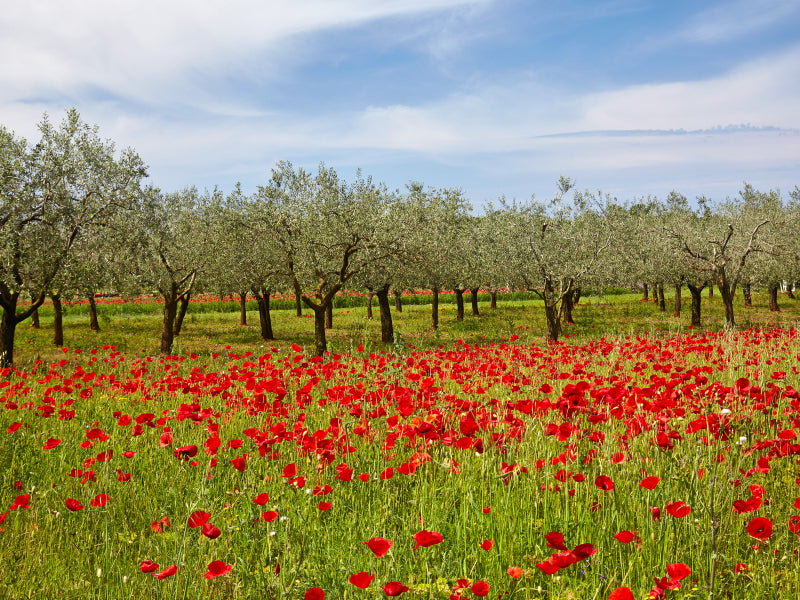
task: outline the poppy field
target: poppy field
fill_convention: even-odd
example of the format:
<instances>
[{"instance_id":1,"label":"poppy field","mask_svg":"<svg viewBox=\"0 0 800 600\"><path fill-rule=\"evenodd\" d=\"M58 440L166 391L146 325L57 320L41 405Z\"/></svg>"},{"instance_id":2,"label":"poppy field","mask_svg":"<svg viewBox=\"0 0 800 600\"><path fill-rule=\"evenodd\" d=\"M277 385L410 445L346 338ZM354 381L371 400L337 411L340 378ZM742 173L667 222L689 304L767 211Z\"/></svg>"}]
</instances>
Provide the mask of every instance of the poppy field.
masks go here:
<instances>
[{"instance_id":1,"label":"poppy field","mask_svg":"<svg viewBox=\"0 0 800 600\"><path fill-rule=\"evenodd\" d=\"M798 366L800 341L794 328L650 336L621 336L552 344L510 338L502 342L465 342L404 351L359 349L322 358L308 356L300 346L158 357L118 351L113 345L63 351L60 357L0 372L0 549L0 596L10 598L387 598L722 598L795 597L800 589L800 467Z\"/></svg>"}]
</instances>

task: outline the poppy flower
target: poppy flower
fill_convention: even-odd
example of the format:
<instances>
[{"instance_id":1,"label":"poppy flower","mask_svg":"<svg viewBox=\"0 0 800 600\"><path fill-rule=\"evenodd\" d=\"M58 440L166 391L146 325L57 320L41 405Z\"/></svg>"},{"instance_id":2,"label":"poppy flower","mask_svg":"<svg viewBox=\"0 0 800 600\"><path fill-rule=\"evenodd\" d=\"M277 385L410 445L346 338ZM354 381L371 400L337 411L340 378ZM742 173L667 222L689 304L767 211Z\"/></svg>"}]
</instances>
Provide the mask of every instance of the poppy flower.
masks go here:
<instances>
[{"instance_id":1,"label":"poppy flower","mask_svg":"<svg viewBox=\"0 0 800 600\"><path fill-rule=\"evenodd\" d=\"M360 572L350 576L348 580L351 584L358 588L363 589L367 588L375 577L374 573L371 575L366 572Z\"/></svg>"},{"instance_id":2,"label":"poppy flower","mask_svg":"<svg viewBox=\"0 0 800 600\"><path fill-rule=\"evenodd\" d=\"M643 479L638 485L643 488L650 490L653 490L658 484L661 481L659 477L653 476L648 476ZM622 589L628 589L626 588L619 588Z\"/></svg>"},{"instance_id":3,"label":"poppy flower","mask_svg":"<svg viewBox=\"0 0 800 600\"><path fill-rule=\"evenodd\" d=\"M162 571L158 573L154 573L154 577L159 580L162 580L168 577L174 576L179 568L175 565L171 565Z\"/></svg>"},{"instance_id":4,"label":"poppy flower","mask_svg":"<svg viewBox=\"0 0 800 600\"><path fill-rule=\"evenodd\" d=\"M259 493L253 500L253 502L260 506L262 506L266 504L269 500L269 495L266 493Z\"/></svg>"},{"instance_id":5,"label":"poppy flower","mask_svg":"<svg viewBox=\"0 0 800 600\"><path fill-rule=\"evenodd\" d=\"M748 567L745 563L741 563L741 562L736 564L734 568L734 572L737 574L748 571Z\"/></svg>"},{"instance_id":6,"label":"poppy flower","mask_svg":"<svg viewBox=\"0 0 800 600\"><path fill-rule=\"evenodd\" d=\"M92 507L102 507L106 505L109 499L109 495L104 493L100 493L96 497L89 502Z\"/></svg>"},{"instance_id":7,"label":"poppy flower","mask_svg":"<svg viewBox=\"0 0 800 600\"><path fill-rule=\"evenodd\" d=\"M227 564L221 560L216 560L209 563L207 572L204 575L205 578L210 580L218 576L224 575L228 573L232 570L232 564Z\"/></svg>"},{"instance_id":8,"label":"poppy flower","mask_svg":"<svg viewBox=\"0 0 800 600\"><path fill-rule=\"evenodd\" d=\"M307 590L304 595L304 600L325 600L325 593L321 588L315 587Z\"/></svg>"},{"instance_id":9,"label":"poppy flower","mask_svg":"<svg viewBox=\"0 0 800 600\"><path fill-rule=\"evenodd\" d=\"M522 568L514 566L513 567L509 567L507 570L507 574L511 577L515 579L518 579L522 577L523 572Z\"/></svg>"},{"instance_id":10,"label":"poppy flower","mask_svg":"<svg viewBox=\"0 0 800 600\"><path fill-rule=\"evenodd\" d=\"M202 534L212 540L218 538L221 534L221 530L212 524L207 522L202 525L201 532Z\"/></svg>"},{"instance_id":11,"label":"poppy flower","mask_svg":"<svg viewBox=\"0 0 800 600\"><path fill-rule=\"evenodd\" d=\"M30 494L24 494L16 497L13 503L9 508L10 510L23 509L30 509L29 501L30 497Z\"/></svg>"},{"instance_id":12,"label":"poppy flower","mask_svg":"<svg viewBox=\"0 0 800 600\"><path fill-rule=\"evenodd\" d=\"M611 478L604 475L599 475L595 480L595 485L599 488L604 491L610 491L615 488L614 484Z\"/></svg>"},{"instance_id":13,"label":"poppy flower","mask_svg":"<svg viewBox=\"0 0 800 600\"><path fill-rule=\"evenodd\" d=\"M482 512L485 514L489 514L491 510L491 506L488 506L484 508L483 507Z\"/></svg>"},{"instance_id":14,"label":"poppy flower","mask_svg":"<svg viewBox=\"0 0 800 600\"><path fill-rule=\"evenodd\" d=\"M796 534L800 535L800 516L791 516L788 521L788 527L790 532Z\"/></svg>"},{"instance_id":15,"label":"poppy flower","mask_svg":"<svg viewBox=\"0 0 800 600\"><path fill-rule=\"evenodd\" d=\"M245 471L246 465L246 461L244 457L240 457L229 460L235 469L241 472Z\"/></svg>"},{"instance_id":16,"label":"poppy flower","mask_svg":"<svg viewBox=\"0 0 800 600\"><path fill-rule=\"evenodd\" d=\"M188 526L191 528L195 528L202 527L210 518L210 514L206 512L201 510L197 510L190 515L188 522Z\"/></svg>"},{"instance_id":17,"label":"poppy flower","mask_svg":"<svg viewBox=\"0 0 800 600\"><path fill-rule=\"evenodd\" d=\"M635 600L632 591L627 587L619 587L612 591L607 600Z\"/></svg>"},{"instance_id":18,"label":"poppy flower","mask_svg":"<svg viewBox=\"0 0 800 600\"><path fill-rule=\"evenodd\" d=\"M159 564L149 560L145 560L140 562L140 571L143 573L149 573L154 572L159 569Z\"/></svg>"},{"instance_id":19,"label":"poppy flower","mask_svg":"<svg viewBox=\"0 0 800 600\"><path fill-rule=\"evenodd\" d=\"M494 545L494 541L490 540L485 540L479 544L481 548L485 551L489 551L493 546Z\"/></svg>"},{"instance_id":20,"label":"poppy flower","mask_svg":"<svg viewBox=\"0 0 800 600\"><path fill-rule=\"evenodd\" d=\"M393 467L388 467L383 471L381 472L380 477L381 480L387 480L392 478L394 474L394 470Z\"/></svg>"},{"instance_id":21,"label":"poppy flower","mask_svg":"<svg viewBox=\"0 0 800 600\"><path fill-rule=\"evenodd\" d=\"M765 541L771 537L773 532L773 523L768 518L762 517L754 517L747 526L747 531L749 535L761 541Z\"/></svg>"},{"instance_id":22,"label":"poppy flower","mask_svg":"<svg viewBox=\"0 0 800 600\"><path fill-rule=\"evenodd\" d=\"M551 532L547 534L546 533L545 537L548 547L555 549L564 551L569 550L564 543L564 535L560 532Z\"/></svg>"},{"instance_id":23,"label":"poppy flower","mask_svg":"<svg viewBox=\"0 0 800 600\"><path fill-rule=\"evenodd\" d=\"M597 550L591 543L584 543L576 546L571 552L580 560L587 558L596 554Z\"/></svg>"},{"instance_id":24,"label":"poppy flower","mask_svg":"<svg viewBox=\"0 0 800 600\"><path fill-rule=\"evenodd\" d=\"M73 511L73 512L82 510L84 507L80 502L72 498L68 498L65 503L68 510Z\"/></svg>"},{"instance_id":25,"label":"poppy flower","mask_svg":"<svg viewBox=\"0 0 800 600\"><path fill-rule=\"evenodd\" d=\"M413 549L414 550L420 547L429 547L441 543L443 539L442 534L432 531L422 530L414 535L414 537L416 544Z\"/></svg>"},{"instance_id":26,"label":"poppy flower","mask_svg":"<svg viewBox=\"0 0 800 600\"><path fill-rule=\"evenodd\" d=\"M682 563L672 563L667 565L667 574L671 579L679 581L692 574L691 570L686 564Z\"/></svg>"},{"instance_id":27,"label":"poppy flower","mask_svg":"<svg viewBox=\"0 0 800 600\"><path fill-rule=\"evenodd\" d=\"M49 438L42 448L45 450L49 450L54 448L61 444L61 440L57 438Z\"/></svg>"},{"instance_id":28,"label":"poppy flower","mask_svg":"<svg viewBox=\"0 0 800 600\"><path fill-rule=\"evenodd\" d=\"M197 456L198 449L196 445L189 445L176 448L173 453L175 458L182 460L188 460L193 457Z\"/></svg>"},{"instance_id":29,"label":"poppy flower","mask_svg":"<svg viewBox=\"0 0 800 600\"><path fill-rule=\"evenodd\" d=\"M278 513L271 510L269 511L262 512L260 518L265 522L271 522L275 521L278 517Z\"/></svg>"},{"instance_id":30,"label":"poppy flower","mask_svg":"<svg viewBox=\"0 0 800 600\"><path fill-rule=\"evenodd\" d=\"M392 541L382 538L372 538L364 542L375 555L377 558L381 558L386 555L386 554L393 545Z\"/></svg>"},{"instance_id":31,"label":"poppy flower","mask_svg":"<svg viewBox=\"0 0 800 600\"><path fill-rule=\"evenodd\" d=\"M636 537L636 531L632 532L627 530L624 530L612 536L620 542L624 544L628 544L633 541Z\"/></svg>"},{"instance_id":32,"label":"poppy flower","mask_svg":"<svg viewBox=\"0 0 800 600\"><path fill-rule=\"evenodd\" d=\"M471 590L474 595L478 597L484 597L489 594L490 589L490 585L485 581L481 580L476 582L471 586Z\"/></svg>"},{"instance_id":33,"label":"poppy flower","mask_svg":"<svg viewBox=\"0 0 800 600\"><path fill-rule=\"evenodd\" d=\"M382 588L384 592L387 596L392 597L399 596L409 590L409 588L403 584L396 581L386 583Z\"/></svg>"},{"instance_id":34,"label":"poppy flower","mask_svg":"<svg viewBox=\"0 0 800 600\"><path fill-rule=\"evenodd\" d=\"M331 509L332 507L332 503L328 502L320 502L317 508L321 511L326 511Z\"/></svg>"},{"instance_id":35,"label":"poppy flower","mask_svg":"<svg viewBox=\"0 0 800 600\"><path fill-rule=\"evenodd\" d=\"M686 516L691 513L691 507L683 501L677 501L673 502L668 502L665 508L668 514L676 518L681 518Z\"/></svg>"}]
</instances>

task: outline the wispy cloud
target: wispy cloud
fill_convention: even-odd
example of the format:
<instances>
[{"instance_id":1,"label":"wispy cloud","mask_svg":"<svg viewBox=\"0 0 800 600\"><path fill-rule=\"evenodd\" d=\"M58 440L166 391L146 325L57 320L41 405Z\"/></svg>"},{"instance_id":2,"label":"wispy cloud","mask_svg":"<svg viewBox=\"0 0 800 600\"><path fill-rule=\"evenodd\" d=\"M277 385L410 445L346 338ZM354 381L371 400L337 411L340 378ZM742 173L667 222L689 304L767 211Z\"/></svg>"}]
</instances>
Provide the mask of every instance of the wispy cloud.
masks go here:
<instances>
[{"instance_id":1,"label":"wispy cloud","mask_svg":"<svg viewBox=\"0 0 800 600\"><path fill-rule=\"evenodd\" d=\"M795 0L739 0L732 2L724 2L695 14L677 34L677 38L687 41L703 43L714 43L734 40L753 33L761 31L784 20L789 17L800 13L800 3Z\"/></svg>"}]
</instances>

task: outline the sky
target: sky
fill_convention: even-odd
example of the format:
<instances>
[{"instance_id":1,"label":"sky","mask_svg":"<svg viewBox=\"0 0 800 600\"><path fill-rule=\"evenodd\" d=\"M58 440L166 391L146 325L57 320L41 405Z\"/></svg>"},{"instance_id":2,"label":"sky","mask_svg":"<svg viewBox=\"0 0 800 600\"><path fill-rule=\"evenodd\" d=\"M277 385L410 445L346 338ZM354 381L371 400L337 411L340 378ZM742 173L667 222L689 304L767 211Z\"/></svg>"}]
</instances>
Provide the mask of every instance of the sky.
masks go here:
<instances>
[{"instance_id":1,"label":"sky","mask_svg":"<svg viewBox=\"0 0 800 600\"><path fill-rule=\"evenodd\" d=\"M297 0L159 1L42 0L10 3L0 13L0 124L33 142L38 138L37 125L45 113L57 124L70 106L120 148L133 147L149 167L149 183L169 192L189 186L230 191L238 181L247 193L266 183L277 160L314 171L321 161L350 181L358 171L402 192L411 180L433 187L461 188L477 210L501 197L544 201L554 196L559 176L569 176L581 190L600 191L627 203L676 190L691 199L734 197L746 181L761 190L779 189L787 196L800 180L800 0L734 0L723 2L620 0Z\"/></svg>"}]
</instances>

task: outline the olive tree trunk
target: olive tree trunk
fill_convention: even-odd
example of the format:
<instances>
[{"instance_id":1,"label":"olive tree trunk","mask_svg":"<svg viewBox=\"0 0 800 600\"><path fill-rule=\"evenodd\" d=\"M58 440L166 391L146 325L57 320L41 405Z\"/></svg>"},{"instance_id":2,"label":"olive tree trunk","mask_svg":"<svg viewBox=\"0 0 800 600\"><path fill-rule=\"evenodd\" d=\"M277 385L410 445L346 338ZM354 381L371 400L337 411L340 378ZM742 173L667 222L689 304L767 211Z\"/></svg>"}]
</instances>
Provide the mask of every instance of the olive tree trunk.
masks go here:
<instances>
[{"instance_id":1,"label":"olive tree trunk","mask_svg":"<svg viewBox=\"0 0 800 600\"><path fill-rule=\"evenodd\" d=\"M179 297L179 309L177 313L174 325L174 335L180 335L182 329L182 325L188 308L190 296L190 292L188 291Z\"/></svg>"},{"instance_id":2,"label":"olive tree trunk","mask_svg":"<svg viewBox=\"0 0 800 600\"><path fill-rule=\"evenodd\" d=\"M401 298L402 292L403 291L393 290L392 294L393 293L395 301L395 308L396 312L401 313L402 311L402 302Z\"/></svg>"},{"instance_id":3,"label":"olive tree trunk","mask_svg":"<svg viewBox=\"0 0 800 600\"><path fill-rule=\"evenodd\" d=\"M463 297L464 289L454 289L455 295L456 296L457 312L456 321L461 323L464 319L464 302Z\"/></svg>"},{"instance_id":4,"label":"olive tree trunk","mask_svg":"<svg viewBox=\"0 0 800 600\"><path fill-rule=\"evenodd\" d=\"M780 308L778 304L778 291L779 287L777 283L773 284L770 284L768 288L769 306L769 310L772 312L780 312Z\"/></svg>"},{"instance_id":5,"label":"olive tree trunk","mask_svg":"<svg viewBox=\"0 0 800 600\"><path fill-rule=\"evenodd\" d=\"M475 288L470 289L471 298L470 296L471 303L472 313L473 316L479 316L479 312L478 299L479 288L475 286Z\"/></svg>"},{"instance_id":6,"label":"olive tree trunk","mask_svg":"<svg viewBox=\"0 0 800 600\"><path fill-rule=\"evenodd\" d=\"M384 286L376 291L376 295L378 299L379 310L381 325L381 341L384 343L392 343L394 340L394 334L392 318L388 296L388 286Z\"/></svg>"},{"instance_id":7,"label":"olive tree trunk","mask_svg":"<svg viewBox=\"0 0 800 600\"><path fill-rule=\"evenodd\" d=\"M432 290L432 329L435 330L438 328L439 320L439 288L435 286Z\"/></svg>"},{"instance_id":8,"label":"olive tree trunk","mask_svg":"<svg viewBox=\"0 0 800 600\"><path fill-rule=\"evenodd\" d=\"M164 300L164 304L161 336L160 351L163 354L169 354L172 350L174 339L174 330L178 306L178 296L176 286L172 285L170 290L167 294L163 294Z\"/></svg>"},{"instance_id":9,"label":"olive tree trunk","mask_svg":"<svg viewBox=\"0 0 800 600\"><path fill-rule=\"evenodd\" d=\"M490 298L490 309L494 310L497 309L497 292L494 288L489 292Z\"/></svg>"},{"instance_id":10,"label":"olive tree trunk","mask_svg":"<svg viewBox=\"0 0 800 600\"><path fill-rule=\"evenodd\" d=\"M46 297L42 292L37 298L33 299L30 307L17 315L16 309L19 298L19 293L4 289L0 295L0 307L2 307L2 320L0 320L0 368L5 368L13 365L15 331L16 327L19 323L32 316L43 302Z\"/></svg>"},{"instance_id":11,"label":"olive tree trunk","mask_svg":"<svg viewBox=\"0 0 800 600\"><path fill-rule=\"evenodd\" d=\"M240 311L240 326L247 326L247 309L246 305L247 299L247 292L238 292L239 299Z\"/></svg>"},{"instance_id":12,"label":"olive tree trunk","mask_svg":"<svg viewBox=\"0 0 800 600\"><path fill-rule=\"evenodd\" d=\"M692 296L691 305L691 327L699 327L701 324L701 308L702 298L701 293L706 284L697 284L699 285L687 284L687 286Z\"/></svg>"},{"instance_id":13,"label":"olive tree trunk","mask_svg":"<svg viewBox=\"0 0 800 600\"><path fill-rule=\"evenodd\" d=\"M40 322L38 309L34 310L31 316L31 327L34 329L40 329Z\"/></svg>"},{"instance_id":14,"label":"olive tree trunk","mask_svg":"<svg viewBox=\"0 0 800 600\"><path fill-rule=\"evenodd\" d=\"M373 315L372 302L374 296L374 292L370 290L368 293L367 300L367 317L370 321L371 320L373 319Z\"/></svg>"},{"instance_id":15,"label":"olive tree trunk","mask_svg":"<svg viewBox=\"0 0 800 600\"><path fill-rule=\"evenodd\" d=\"M89 307L89 313L90 327L92 331L99 332L100 330L96 304L93 293L89 293L87 296Z\"/></svg>"},{"instance_id":16,"label":"olive tree trunk","mask_svg":"<svg viewBox=\"0 0 800 600\"><path fill-rule=\"evenodd\" d=\"M682 284L675 284L674 289L674 304L673 317L679 317L681 312L681 305L682 301L681 297L682 289Z\"/></svg>"},{"instance_id":17,"label":"olive tree trunk","mask_svg":"<svg viewBox=\"0 0 800 600\"><path fill-rule=\"evenodd\" d=\"M747 283L742 285L743 298L744 302L744 307L752 307L751 283Z\"/></svg>"},{"instance_id":18,"label":"olive tree trunk","mask_svg":"<svg viewBox=\"0 0 800 600\"><path fill-rule=\"evenodd\" d=\"M256 300L259 312L260 332L261 339L266 341L274 339L273 328L272 328L270 308L270 298L271 290L264 288L251 290Z\"/></svg>"},{"instance_id":19,"label":"olive tree trunk","mask_svg":"<svg viewBox=\"0 0 800 600\"><path fill-rule=\"evenodd\" d=\"M53 325L54 329L53 342L56 347L63 347L64 343L63 326L63 308L60 294L56 293L51 295L52 303L53 301L54 320Z\"/></svg>"}]
</instances>

